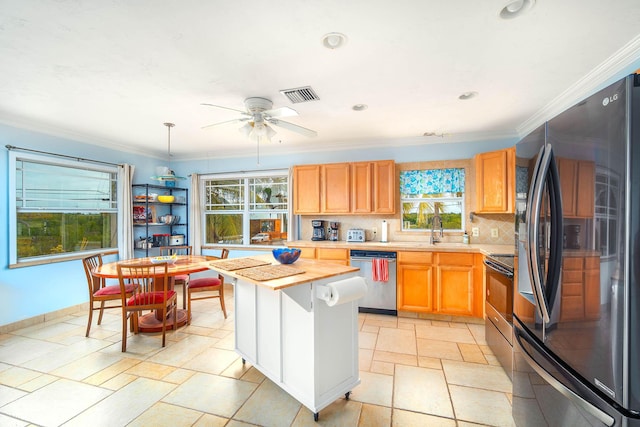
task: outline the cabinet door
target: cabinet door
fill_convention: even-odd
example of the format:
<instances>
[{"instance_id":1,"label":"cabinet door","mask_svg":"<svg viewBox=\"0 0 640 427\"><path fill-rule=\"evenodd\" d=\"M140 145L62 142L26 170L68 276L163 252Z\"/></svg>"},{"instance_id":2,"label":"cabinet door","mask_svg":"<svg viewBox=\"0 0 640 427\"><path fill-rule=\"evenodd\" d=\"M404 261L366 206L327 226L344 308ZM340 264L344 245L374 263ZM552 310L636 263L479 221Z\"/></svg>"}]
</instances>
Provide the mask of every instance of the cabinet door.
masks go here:
<instances>
[{"instance_id":1,"label":"cabinet door","mask_svg":"<svg viewBox=\"0 0 640 427\"><path fill-rule=\"evenodd\" d=\"M578 161L577 184L576 216L583 218L591 218L594 216L595 204L594 198L595 188L595 163L590 161Z\"/></svg>"},{"instance_id":2,"label":"cabinet door","mask_svg":"<svg viewBox=\"0 0 640 427\"><path fill-rule=\"evenodd\" d=\"M351 164L352 182L351 190L352 208L352 213L371 213L373 204L372 201L372 185L373 175L372 171L373 167L371 162L358 162Z\"/></svg>"},{"instance_id":3,"label":"cabinet door","mask_svg":"<svg viewBox=\"0 0 640 427\"><path fill-rule=\"evenodd\" d=\"M476 192L477 204L476 211L486 213L514 213L514 207L515 157L515 148L501 150L479 154L475 156L476 178Z\"/></svg>"},{"instance_id":4,"label":"cabinet door","mask_svg":"<svg viewBox=\"0 0 640 427\"><path fill-rule=\"evenodd\" d=\"M402 310L416 312L434 312L434 304L433 297L434 293L433 284L433 267L429 264L398 264L398 271L397 306L398 310Z\"/></svg>"},{"instance_id":5,"label":"cabinet door","mask_svg":"<svg viewBox=\"0 0 640 427\"><path fill-rule=\"evenodd\" d=\"M293 186L294 212L297 214L309 214L320 213L320 165L304 165L294 167L293 176L294 181Z\"/></svg>"},{"instance_id":6,"label":"cabinet door","mask_svg":"<svg viewBox=\"0 0 640 427\"><path fill-rule=\"evenodd\" d=\"M373 163L373 201L374 205L373 212L379 214L394 214L396 210L395 196L397 188L396 182L395 161L379 161Z\"/></svg>"},{"instance_id":7,"label":"cabinet door","mask_svg":"<svg viewBox=\"0 0 640 427\"><path fill-rule=\"evenodd\" d=\"M475 315L474 306L474 298L476 298L474 290L474 255L470 253L437 253L436 280L436 289L437 303L436 311L441 314L445 314L471 316Z\"/></svg>"},{"instance_id":8,"label":"cabinet door","mask_svg":"<svg viewBox=\"0 0 640 427\"><path fill-rule=\"evenodd\" d=\"M560 180L562 197L563 216L568 217L576 217L576 184L578 163L575 161L570 159L558 158L557 163Z\"/></svg>"},{"instance_id":9,"label":"cabinet door","mask_svg":"<svg viewBox=\"0 0 640 427\"><path fill-rule=\"evenodd\" d=\"M327 164L321 165L322 192L321 195L321 213L350 213L350 191L351 187L350 170L350 163L337 163L335 164Z\"/></svg>"},{"instance_id":10,"label":"cabinet door","mask_svg":"<svg viewBox=\"0 0 640 427\"><path fill-rule=\"evenodd\" d=\"M398 262L397 281L397 309L402 310L416 312L434 312L433 263L433 252L413 252L403 251L398 253L397 262Z\"/></svg>"}]
</instances>

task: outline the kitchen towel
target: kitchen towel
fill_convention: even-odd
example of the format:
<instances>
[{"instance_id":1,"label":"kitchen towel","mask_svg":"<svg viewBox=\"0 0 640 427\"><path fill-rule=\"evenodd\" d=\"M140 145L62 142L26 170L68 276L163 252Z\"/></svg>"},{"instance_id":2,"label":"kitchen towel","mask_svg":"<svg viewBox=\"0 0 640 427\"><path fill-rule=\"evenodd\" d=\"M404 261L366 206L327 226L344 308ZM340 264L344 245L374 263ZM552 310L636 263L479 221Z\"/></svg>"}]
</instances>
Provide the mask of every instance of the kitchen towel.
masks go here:
<instances>
[{"instance_id":1,"label":"kitchen towel","mask_svg":"<svg viewBox=\"0 0 640 427\"><path fill-rule=\"evenodd\" d=\"M333 306L348 303L362 298L367 293L367 286L363 277L357 276L350 278L332 282L326 285L330 291L330 296L326 300L327 306Z\"/></svg>"},{"instance_id":2,"label":"kitchen towel","mask_svg":"<svg viewBox=\"0 0 640 427\"><path fill-rule=\"evenodd\" d=\"M383 258L372 258L372 277L373 281L380 282L388 282L389 278L389 264L387 259Z\"/></svg>"}]
</instances>

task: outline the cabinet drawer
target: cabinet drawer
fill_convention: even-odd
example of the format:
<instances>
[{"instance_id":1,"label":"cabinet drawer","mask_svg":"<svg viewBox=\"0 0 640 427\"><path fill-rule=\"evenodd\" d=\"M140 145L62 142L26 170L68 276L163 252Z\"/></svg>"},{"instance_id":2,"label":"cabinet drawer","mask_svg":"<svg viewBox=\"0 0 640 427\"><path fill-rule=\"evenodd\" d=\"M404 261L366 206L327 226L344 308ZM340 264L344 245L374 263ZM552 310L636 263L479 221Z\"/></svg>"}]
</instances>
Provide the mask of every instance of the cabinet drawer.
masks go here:
<instances>
[{"instance_id":1,"label":"cabinet drawer","mask_svg":"<svg viewBox=\"0 0 640 427\"><path fill-rule=\"evenodd\" d=\"M583 274L581 270L566 270L562 272L562 276L563 286L567 283L582 283L583 279Z\"/></svg>"},{"instance_id":2,"label":"cabinet drawer","mask_svg":"<svg viewBox=\"0 0 640 427\"><path fill-rule=\"evenodd\" d=\"M580 296L580 298L583 294L583 287L581 283L564 283L562 289L562 295L563 297L568 296Z\"/></svg>"},{"instance_id":3,"label":"cabinet drawer","mask_svg":"<svg viewBox=\"0 0 640 427\"><path fill-rule=\"evenodd\" d=\"M343 260L343 261L348 259L348 249L323 248L316 248L316 254L317 259L324 260Z\"/></svg>"},{"instance_id":4,"label":"cabinet drawer","mask_svg":"<svg viewBox=\"0 0 640 427\"><path fill-rule=\"evenodd\" d=\"M431 264L433 261L433 252L398 252L397 256L399 263L410 264Z\"/></svg>"},{"instance_id":5,"label":"cabinet drawer","mask_svg":"<svg viewBox=\"0 0 640 427\"><path fill-rule=\"evenodd\" d=\"M563 260L563 269L566 270L581 270L583 267L583 258L579 257L568 257L570 258L565 257Z\"/></svg>"},{"instance_id":6,"label":"cabinet drawer","mask_svg":"<svg viewBox=\"0 0 640 427\"><path fill-rule=\"evenodd\" d=\"M301 249L301 253L300 257L302 258L311 259L315 259L315 252L316 252L315 248L314 248L302 247L304 248L299 248Z\"/></svg>"},{"instance_id":7,"label":"cabinet drawer","mask_svg":"<svg viewBox=\"0 0 640 427\"><path fill-rule=\"evenodd\" d=\"M459 266L463 265L468 266L472 266L474 258L472 253L438 253L438 265L452 265Z\"/></svg>"},{"instance_id":8,"label":"cabinet drawer","mask_svg":"<svg viewBox=\"0 0 640 427\"><path fill-rule=\"evenodd\" d=\"M566 320L576 320L583 319L584 315L584 301L582 296L572 296L566 297L562 297L561 319Z\"/></svg>"}]
</instances>

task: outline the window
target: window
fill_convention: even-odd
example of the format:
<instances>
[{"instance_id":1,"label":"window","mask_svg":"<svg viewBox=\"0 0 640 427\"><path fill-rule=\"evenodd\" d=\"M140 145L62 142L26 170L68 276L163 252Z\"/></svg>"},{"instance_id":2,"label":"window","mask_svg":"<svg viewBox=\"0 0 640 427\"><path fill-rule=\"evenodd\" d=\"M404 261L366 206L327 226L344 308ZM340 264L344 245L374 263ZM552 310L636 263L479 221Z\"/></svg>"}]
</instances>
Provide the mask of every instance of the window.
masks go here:
<instances>
[{"instance_id":1,"label":"window","mask_svg":"<svg viewBox=\"0 0 640 427\"><path fill-rule=\"evenodd\" d=\"M10 159L13 175L10 179L10 188L13 195L10 208L11 238L10 264L60 257L75 253L99 249L117 249L117 167L94 166L88 163L70 162L62 160L52 160L50 157L10 153Z\"/></svg>"},{"instance_id":2,"label":"window","mask_svg":"<svg viewBox=\"0 0 640 427\"><path fill-rule=\"evenodd\" d=\"M402 171L400 176L402 215L402 231L427 231L432 229L434 217L439 216L444 231L462 231L464 227L464 188L465 174L463 168L452 168L448 169L437 169Z\"/></svg>"},{"instance_id":3,"label":"window","mask_svg":"<svg viewBox=\"0 0 640 427\"><path fill-rule=\"evenodd\" d=\"M204 203L204 244L211 244L278 245L282 245L287 238L288 226L288 171L271 172L268 176L263 176L264 172L250 176L210 175L202 178Z\"/></svg>"},{"instance_id":4,"label":"window","mask_svg":"<svg viewBox=\"0 0 640 427\"><path fill-rule=\"evenodd\" d=\"M619 205L620 193L620 183L619 176L610 170L598 167L596 170L595 197L595 219L596 225L595 229L596 249L600 250L602 258L616 255L618 250L618 219L621 214Z\"/></svg>"}]
</instances>

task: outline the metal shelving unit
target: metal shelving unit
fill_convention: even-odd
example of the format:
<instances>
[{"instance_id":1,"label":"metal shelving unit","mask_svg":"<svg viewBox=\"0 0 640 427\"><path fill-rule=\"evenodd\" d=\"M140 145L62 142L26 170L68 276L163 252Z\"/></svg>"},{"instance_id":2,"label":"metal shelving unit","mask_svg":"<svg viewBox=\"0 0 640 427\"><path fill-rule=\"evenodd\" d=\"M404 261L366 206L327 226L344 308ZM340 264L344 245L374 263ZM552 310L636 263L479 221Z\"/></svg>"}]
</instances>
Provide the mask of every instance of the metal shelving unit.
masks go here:
<instances>
[{"instance_id":1,"label":"metal shelving unit","mask_svg":"<svg viewBox=\"0 0 640 427\"><path fill-rule=\"evenodd\" d=\"M134 213L133 229L134 241L134 252L137 257L145 257L159 255L158 247L149 247L139 248L137 243L144 238L148 238L156 234L184 234L184 244L188 246L188 217L189 213L188 200L188 188L168 187L163 185L145 184L134 184L132 185ZM167 214L180 216L179 222L171 225L159 222L158 218ZM152 197L153 194L162 195L172 195L177 199L171 203L163 203ZM136 219L135 211L139 211L143 207L143 219Z\"/></svg>"}]
</instances>

